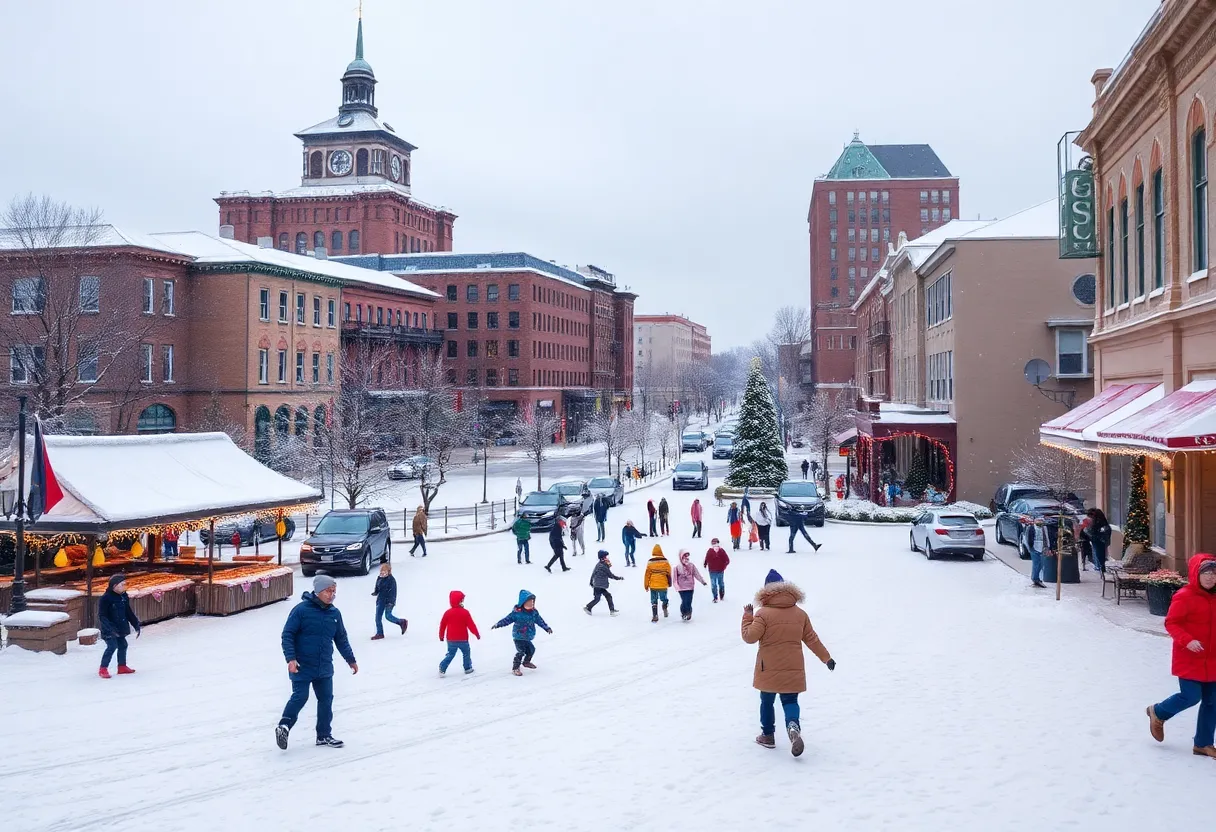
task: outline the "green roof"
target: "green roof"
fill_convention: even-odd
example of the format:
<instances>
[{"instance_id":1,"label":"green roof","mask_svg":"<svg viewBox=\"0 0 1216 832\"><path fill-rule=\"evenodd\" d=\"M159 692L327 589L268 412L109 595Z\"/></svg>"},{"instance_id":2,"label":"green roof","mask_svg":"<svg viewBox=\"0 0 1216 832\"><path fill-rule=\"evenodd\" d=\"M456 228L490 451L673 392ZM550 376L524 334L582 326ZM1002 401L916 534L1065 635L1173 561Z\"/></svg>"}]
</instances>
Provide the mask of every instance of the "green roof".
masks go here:
<instances>
[{"instance_id":1,"label":"green roof","mask_svg":"<svg viewBox=\"0 0 1216 832\"><path fill-rule=\"evenodd\" d=\"M853 140L848 144L825 178L833 180L879 180L893 178L871 151L856 135Z\"/></svg>"}]
</instances>

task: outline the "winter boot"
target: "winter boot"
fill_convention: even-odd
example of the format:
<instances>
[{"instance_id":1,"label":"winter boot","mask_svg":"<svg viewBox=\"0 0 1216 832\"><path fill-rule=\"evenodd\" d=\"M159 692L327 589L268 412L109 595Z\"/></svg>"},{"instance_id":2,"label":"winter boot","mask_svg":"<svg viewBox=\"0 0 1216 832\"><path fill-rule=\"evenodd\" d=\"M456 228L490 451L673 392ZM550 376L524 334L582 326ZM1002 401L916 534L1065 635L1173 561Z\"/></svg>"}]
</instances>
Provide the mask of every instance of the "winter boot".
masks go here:
<instances>
[{"instance_id":1,"label":"winter boot","mask_svg":"<svg viewBox=\"0 0 1216 832\"><path fill-rule=\"evenodd\" d=\"M610 616L615 617L619 615L619 610L614 610L610 611Z\"/></svg>"},{"instance_id":2,"label":"winter boot","mask_svg":"<svg viewBox=\"0 0 1216 832\"><path fill-rule=\"evenodd\" d=\"M322 737L317 738L316 745L319 746L323 746L333 748L340 748L344 747L344 743L341 741L330 736Z\"/></svg>"},{"instance_id":3,"label":"winter boot","mask_svg":"<svg viewBox=\"0 0 1216 832\"><path fill-rule=\"evenodd\" d=\"M405 636L408 625L408 620L402 619L400 623L401 634Z\"/></svg>"},{"instance_id":4,"label":"winter boot","mask_svg":"<svg viewBox=\"0 0 1216 832\"><path fill-rule=\"evenodd\" d=\"M384 639L384 635L382 634L376 634L371 637L371 640L380 640Z\"/></svg>"},{"instance_id":5,"label":"winter boot","mask_svg":"<svg viewBox=\"0 0 1216 832\"><path fill-rule=\"evenodd\" d=\"M132 668L126 665L119 665L117 668L117 675L125 675L134 674L136 671Z\"/></svg>"},{"instance_id":6,"label":"winter boot","mask_svg":"<svg viewBox=\"0 0 1216 832\"><path fill-rule=\"evenodd\" d=\"M668 602L663 602L662 607L663 617L666 618L668 617Z\"/></svg>"},{"instance_id":7,"label":"winter boot","mask_svg":"<svg viewBox=\"0 0 1216 832\"><path fill-rule=\"evenodd\" d=\"M522 671L519 667L515 667L512 671L513 675L518 676L523 676Z\"/></svg>"},{"instance_id":8,"label":"winter boot","mask_svg":"<svg viewBox=\"0 0 1216 832\"><path fill-rule=\"evenodd\" d=\"M725 599L725 594L724 589L722 589L719 594L719 600L724 601Z\"/></svg>"},{"instance_id":9,"label":"winter boot","mask_svg":"<svg viewBox=\"0 0 1216 832\"><path fill-rule=\"evenodd\" d=\"M276 743L281 750L286 750L288 746L288 739L290 728L288 725L280 724L275 728L275 735Z\"/></svg>"},{"instance_id":10,"label":"winter boot","mask_svg":"<svg viewBox=\"0 0 1216 832\"><path fill-rule=\"evenodd\" d=\"M522 663L522 667L530 669L537 669L536 665L530 661L526 661Z\"/></svg>"},{"instance_id":11,"label":"winter boot","mask_svg":"<svg viewBox=\"0 0 1216 832\"><path fill-rule=\"evenodd\" d=\"M800 757L804 750L804 742L800 734L800 727L798 723L792 721L787 724L787 731L791 744L791 752L794 757Z\"/></svg>"},{"instance_id":12,"label":"winter boot","mask_svg":"<svg viewBox=\"0 0 1216 832\"><path fill-rule=\"evenodd\" d=\"M100 667L98 673L99 677L104 679L108 679L112 678L110 673L107 667Z\"/></svg>"},{"instance_id":13,"label":"winter boot","mask_svg":"<svg viewBox=\"0 0 1216 832\"><path fill-rule=\"evenodd\" d=\"M658 619L658 609L656 604L652 604L652 623L657 623Z\"/></svg>"},{"instance_id":14,"label":"winter boot","mask_svg":"<svg viewBox=\"0 0 1216 832\"><path fill-rule=\"evenodd\" d=\"M1157 717L1155 713L1155 709L1150 705L1145 709L1150 721L1150 733L1157 742L1164 742L1164 722Z\"/></svg>"},{"instance_id":15,"label":"winter boot","mask_svg":"<svg viewBox=\"0 0 1216 832\"><path fill-rule=\"evenodd\" d=\"M587 606L583 606L583 610L586 614L590 616L592 615L592 611Z\"/></svg>"},{"instance_id":16,"label":"winter boot","mask_svg":"<svg viewBox=\"0 0 1216 832\"><path fill-rule=\"evenodd\" d=\"M439 672L439 678L445 678L446 673L447 672L441 669Z\"/></svg>"},{"instance_id":17,"label":"winter boot","mask_svg":"<svg viewBox=\"0 0 1216 832\"><path fill-rule=\"evenodd\" d=\"M464 671L465 675L470 675L474 673L475 672L473 668L469 668Z\"/></svg>"},{"instance_id":18,"label":"winter boot","mask_svg":"<svg viewBox=\"0 0 1216 832\"><path fill-rule=\"evenodd\" d=\"M756 737L755 742L760 745L771 750L775 748L775 740L773 735L769 734L761 734Z\"/></svg>"},{"instance_id":19,"label":"winter boot","mask_svg":"<svg viewBox=\"0 0 1216 832\"><path fill-rule=\"evenodd\" d=\"M1216 758L1216 746L1199 747L1193 747L1193 754L1199 756L1207 756L1212 758Z\"/></svg>"},{"instance_id":20,"label":"winter boot","mask_svg":"<svg viewBox=\"0 0 1216 832\"><path fill-rule=\"evenodd\" d=\"M822 546L822 544L814 543L813 546L813 550L817 552Z\"/></svg>"}]
</instances>

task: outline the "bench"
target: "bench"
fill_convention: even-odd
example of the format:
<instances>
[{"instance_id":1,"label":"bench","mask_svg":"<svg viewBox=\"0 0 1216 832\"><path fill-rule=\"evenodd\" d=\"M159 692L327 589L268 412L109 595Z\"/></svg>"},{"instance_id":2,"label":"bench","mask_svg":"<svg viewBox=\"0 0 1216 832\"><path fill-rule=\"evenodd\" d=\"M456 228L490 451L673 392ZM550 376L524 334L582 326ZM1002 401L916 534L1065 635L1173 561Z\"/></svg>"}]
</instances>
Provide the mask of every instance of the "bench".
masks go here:
<instances>
[{"instance_id":1,"label":"bench","mask_svg":"<svg viewBox=\"0 0 1216 832\"><path fill-rule=\"evenodd\" d=\"M1159 564L1159 557L1151 552L1142 552L1126 557L1123 561L1108 565L1103 575L1102 597L1105 598L1107 583L1114 587L1114 596L1118 606L1123 598L1136 598L1138 592L1145 589L1144 576L1157 569Z\"/></svg>"}]
</instances>

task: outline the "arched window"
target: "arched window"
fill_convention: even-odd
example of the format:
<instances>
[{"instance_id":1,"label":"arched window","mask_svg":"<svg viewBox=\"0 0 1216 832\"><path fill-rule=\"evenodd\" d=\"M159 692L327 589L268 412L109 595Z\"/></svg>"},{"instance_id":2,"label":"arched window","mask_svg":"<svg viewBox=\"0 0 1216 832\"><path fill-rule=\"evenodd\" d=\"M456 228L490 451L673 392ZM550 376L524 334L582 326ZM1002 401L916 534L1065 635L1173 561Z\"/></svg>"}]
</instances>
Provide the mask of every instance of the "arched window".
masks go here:
<instances>
[{"instance_id":1,"label":"arched window","mask_svg":"<svg viewBox=\"0 0 1216 832\"><path fill-rule=\"evenodd\" d=\"M321 447L326 426L326 410L324 405L318 405L314 412L314 446Z\"/></svg>"},{"instance_id":2,"label":"arched window","mask_svg":"<svg viewBox=\"0 0 1216 832\"><path fill-rule=\"evenodd\" d=\"M306 435L308 427L309 417L306 407L299 407L296 412L295 417L295 436L302 437Z\"/></svg>"},{"instance_id":3,"label":"arched window","mask_svg":"<svg viewBox=\"0 0 1216 832\"><path fill-rule=\"evenodd\" d=\"M257 458L264 459L268 456L270 448L270 427L271 415L267 407L261 405L255 410L254 429L254 453Z\"/></svg>"},{"instance_id":4,"label":"arched window","mask_svg":"<svg viewBox=\"0 0 1216 832\"><path fill-rule=\"evenodd\" d=\"M1207 231L1207 181L1207 164L1206 129L1201 125L1191 136L1192 215L1193 257L1192 267L1194 272L1200 272L1208 267Z\"/></svg>"},{"instance_id":5,"label":"arched window","mask_svg":"<svg viewBox=\"0 0 1216 832\"><path fill-rule=\"evenodd\" d=\"M290 432L291 415L291 411L285 404L276 409L274 423L275 431L278 439L282 440L288 437Z\"/></svg>"},{"instance_id":6,"label":"arched window","mask_svg":"<svg viewBox=\"0 0 1216 832\"><path fill-rule=\"evenodd\" d=\"M360 252L360 233L356 230L351 230L348 235L348 251L353 254L356 254Z\"/></svg>"},{"instance_id":7,"label":"arched window","mask_svg":"<svg viewBox=\"0 0 1216 832\"><path fill-rule=\"evenodd\" d=\"M303 231L296 234L295 243L295 253L303 255L306 254L307 248L307 236Z\"/></svg>"},{"instance_id":8,"label":"arched window","mask_svg":"<svg viewBox=\"0 0 1216 832\"><path fill-rule=\"evenodd\" d=\"M309 178L321 178L323 175L323 154L319 151L315 151L310 154L309 161Z\"/></svg>"},{"instance_id":9,"label":"arched window","mask_svg":"<svg viewBox=\"0 0 1216 832\"><path fill-rule=\"evenodd\" d=\"M339 252L342 250L343 238L343 233L339 230L334 230L331 234L331 246L330 248L332 252Z\"/></svg>"},{"instance_id":10,"label":"arched window","mask_svg":"<svg viewBox=\"0 0 1216 832\"><path fill-rule=\"evenodd\" d=\"M325 236L323 232L318 230L313 233L313 244L314 250L326 247L325 246Z\"/></svg>"},{"instance_id":11,"label":"arched window","mask_svg":"<svg viewBox=\"0 0 1216 832\"><path fill-rule=\"evenodd\" d=\"M289 250L289 235L285 232L280 234L278 240L278 247L280 250L287 251Z\"/></svg>"},{"instance_id":12,"label":"arched window","mask_svg":"<svg viewBox=\"0 0 1216 832\"><path fill-rule=\"evenodd\" d=\"M173 410L162 404L153 404L143 410L138 417L137 431L141 433L164 433L173 432L176 427L176 418Z\"/></svg>"},{"instance_id":13,"label":"arched window","mask_svg":"<svg viewBox=\"0 0 1216 832\"><path fill-rule=\"evenodd\" d=\"M364 176L368 175L369 163L369 155L367 149L359 149L356 155L356 176Z\"/></svg>"}]
</instances>

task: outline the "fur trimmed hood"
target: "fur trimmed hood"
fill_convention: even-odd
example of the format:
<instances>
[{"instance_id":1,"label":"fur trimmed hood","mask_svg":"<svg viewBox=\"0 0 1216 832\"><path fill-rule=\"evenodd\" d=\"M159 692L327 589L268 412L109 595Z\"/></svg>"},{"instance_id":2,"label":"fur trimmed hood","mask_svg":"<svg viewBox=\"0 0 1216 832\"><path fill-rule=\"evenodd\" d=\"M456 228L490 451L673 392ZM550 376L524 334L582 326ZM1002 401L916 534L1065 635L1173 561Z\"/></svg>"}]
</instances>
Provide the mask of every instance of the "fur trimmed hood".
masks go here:
<instances>
[{"instance_id":1,"label":"fur trimmed hood","mask_svg":"<svg viewBox=\"0 0 1216 832\"><path fill-rule=\"evenodd\" d=\"M755 596L755 602L762 607L790 607L805 601L805 594L797 585L789 581L781 581L767 584L758 591Z\"/></svg>"}]
</instances>

